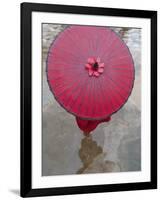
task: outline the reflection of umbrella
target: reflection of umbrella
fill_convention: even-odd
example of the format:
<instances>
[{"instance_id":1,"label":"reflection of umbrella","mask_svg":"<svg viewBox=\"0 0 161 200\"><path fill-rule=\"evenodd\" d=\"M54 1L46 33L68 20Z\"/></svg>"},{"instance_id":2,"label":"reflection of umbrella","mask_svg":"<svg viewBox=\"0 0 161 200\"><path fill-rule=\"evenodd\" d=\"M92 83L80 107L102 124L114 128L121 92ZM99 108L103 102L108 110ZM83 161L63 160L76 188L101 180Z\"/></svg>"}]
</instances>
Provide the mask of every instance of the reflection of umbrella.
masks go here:
<instances>
[{"instance_id":1,"label":"reflection of umbrella","mask_svg":"<svg viewBox=\"0 0 161 200\"><path fill-rule=\"evenodd\" d=\"M70 26L61 33L52 44L48 55L47 64L47 75L50 88L56 99L67 111L73 114L77 117L77 122L80 128L85 131L84 126L80 125L86 120L93 124L93 128L103 121L109 121L109 116L110 116L121 108L127 100L132 90L134 79L134 69L132 57L127 47L117 34L110 29L102 27L82 26ZM90 120L97 120L93 122Z\"/></svg>"}]
</instances>

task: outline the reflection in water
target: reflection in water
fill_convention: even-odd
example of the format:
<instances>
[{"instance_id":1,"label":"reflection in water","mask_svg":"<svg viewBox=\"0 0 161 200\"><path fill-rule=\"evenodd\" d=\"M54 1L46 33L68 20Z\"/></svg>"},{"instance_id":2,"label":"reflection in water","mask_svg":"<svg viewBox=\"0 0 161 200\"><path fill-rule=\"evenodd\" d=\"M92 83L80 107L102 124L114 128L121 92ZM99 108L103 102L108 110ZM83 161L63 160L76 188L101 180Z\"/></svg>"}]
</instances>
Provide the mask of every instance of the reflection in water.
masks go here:
<instances>
[{"instance_id":1,"label":"reflection in water","mask_svg":"<svg viewBox=\"0 0 161 200\"><path fill-rule=\"evenodd\" d=\"M91 135L84 137L81 142L81 147L79 151L79 156L83 164L83 168L82 166L77 172L77 174L90 173L112 172L116 171L120 171L120 167L115 163L111 161L108 161L104 160L105 156L105 154L100 146L97 145L96 141L93 140Z\"/></svg>"},{"instance_id":2,"label":"reflection in water","mask_svg":"<svg viewBox=\"0 0 161 200\"><path fill-rule=\"evenodd\" d=\"M81 142L81 147L79 151L79 155L81 160L83 164L83 167L79 169L77 173L81 174L81 172L82 174L87 167L88 169L88 167L93 161L95 157L96 157L103 152L102 148L101 147L97 145L96 141L94 141L92 140L92 136L90 135L85 137L84 137Z\"/></svg>"}]
</instances>

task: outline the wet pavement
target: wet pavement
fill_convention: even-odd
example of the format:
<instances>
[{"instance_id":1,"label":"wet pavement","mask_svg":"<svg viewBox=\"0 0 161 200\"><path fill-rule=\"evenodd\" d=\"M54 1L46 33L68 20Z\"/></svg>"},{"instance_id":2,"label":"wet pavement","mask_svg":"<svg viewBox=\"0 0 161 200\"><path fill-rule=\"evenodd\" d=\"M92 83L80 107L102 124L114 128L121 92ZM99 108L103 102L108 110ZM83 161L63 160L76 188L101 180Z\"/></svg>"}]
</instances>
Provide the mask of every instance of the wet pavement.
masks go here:
<instances>
[{"instance_id":1,"label":"wet pavement","mask_svg":"<svg viewBox=\"0 0 161 200\"><path fill-rule=\"evenodd\" d=\"M116 113L112 115L112 119L110 122L101 124L95 129L90 137L84 137L84 136L78 127L75 121L75 117L67 112L57 103L49 89L46 77L46 63L47 53L52 42L58 34L66 28L66 25L43 24L43 36L42 47L43 61L42 65L43 71L43 106L42 110L43 114L42 145L42 176L71 174L113 172L118 172L137 171L141 170L141 93L141 51L140 53L141 45L141 29L125 28L110 28L120 35L129 48L133 58L135 67L135 79L133 91L126 104Z\"/></svg>"}]
</instances>

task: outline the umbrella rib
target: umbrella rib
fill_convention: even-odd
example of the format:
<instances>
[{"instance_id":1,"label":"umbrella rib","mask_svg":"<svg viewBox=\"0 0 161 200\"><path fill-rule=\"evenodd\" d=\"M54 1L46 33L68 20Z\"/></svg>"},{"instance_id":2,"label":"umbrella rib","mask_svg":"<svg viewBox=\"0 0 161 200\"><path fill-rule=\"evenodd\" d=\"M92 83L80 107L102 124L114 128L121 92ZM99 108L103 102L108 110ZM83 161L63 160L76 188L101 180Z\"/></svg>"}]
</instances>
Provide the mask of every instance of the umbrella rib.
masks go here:
<instances>
[{"instance_id":1,"label":"umbrella rib","mask_svg":"<svg viewBox=\"0 0 161 200\"><path fill-rule=\"evenodd\" d=\"M99 90L98 88L99 92L97 97L99 100L99 105L101 113L105 111L106 109L107 111L107 109L104 104L105 104L104 97L103 99L104 95L101 85L101 81L102 83L101 79L98 79L98 83L97 83Z\"/></svg>"},{"instance_id":2,"label":"umbrella rib","mask_svg":"<svg viewBox=\"0 0 161 200\"><path fill-rule=\"evenodd\" d=\"M85 96L85 92L87 88L88 86L89 88L89 84L87 84L85 84L84 90L82 94L80 95L81 97L81 101L79 102L81 102L78 109L78 112L80 112L80 108L81 110L84 102L83 99ZM87 78L86 83L87 83L88 79ZM83 89L82 87L82 89L81 92Z\"/></svg>"},{"instance_id":3,"label":"umbrella rib","mask_svg":"<svg viewBox=\"0 0 161 200\"><path fill-rule=\"evenodd\" d=\"M127 91L129 89L129 85L125 82L119 79L116 79L120 81L119 85L120 84L122 84L122 88L123 87L127 87ZM124 88L124 89L125 89L126 88Z\"/></svg>"},{"instance_id":4,"label":"umbrella rib","mask_svg":"<svg viewBox=\"0 0 161 200\"><path fill-rule=\"evenodd\" d=\"M107 46L106 47L106 48L104 52L103 51L101 57L103 58L105 53L106 53L108 48L109 48L111 43L112 43L113 40L110 40L110 44L109 42ZM104 38L107 39L106 41L105 39L106 42L110 39L112 35L112 31L110 31L110 33L108 37L108 40L107 37L104 33ZM105 45L105 42L102 44Z\"/></svg>"},{"instance_id":5,"label":"umbrella rib","mask_svg":"<svg viewBox=\"0 0 161 200\"><path fill-rule=\"evenodd\" d=\"M112 110L114 110L114 106L112 102L111 97L110 95L107 95L107 97L111 103L112 107ZM103 75L104 82L106 82L105 79L106 80L104 76ZM105 89L103 90L106 90L106 86ZM108 93L107 90L106 92ZM108 86L108 85L107 84L107 86Z\"/></svg>"},{"instance_id":6,"label":"umbrella rib","mask_svg":"<svg viewBox=\"0 0 161 200\"><path fill-rule=\"evenodd\" d=\"M94 89L95 93L94 91L95 95L94 96L95 102L94 106L95 104L95 116L98 111L100 104L99 106L97 102L99 101L97 100L99 97L98 92L96 92L96 87L97 89L98 82L94 81L94 85L95 91ZM98 79L99 79L99 78L98 77Z\"/></svg>"},{"instance_id":7,"label":"umbrella rib","mask_svg":"<svg viewBox=\"0 0 161 200\"><path fill-rule=\"evenodd\" d=\"M129 77L129 76L125 76L125 74L120 74L121 77L125 77L132 80L133 79L133 76L132 77ZM112 74L112 72L110 71L108 73L110 73L112 76L115 76L117 80L118 78L117 76L115 76L115 74ZM123 80L122 82L126 83ZM121 79L120 80L121 81ZM124 72L125 73L125 72ZM127 73L126 74L127 74ZM114 81L115 81L115 80Z\"/></svg>"},{"instance_id":8,"label":"umbrella rib","mask_svg":"<svg viewBox=\"0 0 161 200\"><path fill-rule=\"evenodd\" d=\"M81 93L84 87L82 87L80 91L79 90L79 94L78 92L76 98L71 107L71 108L75 105L76 101L77 100L80 95L81 97ZM86 78L86 82L85 80L83 86L85 86L87 82L88 78Z\"/></svg>"},{"instance_id":9,"label":"umbrella rib","mask_svg":"<svg viewBox=\"0 0 161 200\"><path fill-rule=\"evenodd\" d=\"M130 85L128 84L122 80L121 80L117 78L117 80L118 80L125 84L125 86L127 86L129 88L128 86ZM116 81L111 78L114 82Z\"/></svg>"},{"instance_id":10,"label":"umbrella rib","mask_svg":"<svg viewBox=\"0 0 161 200\"><path fill-rule=\"evenodd\" d=\"M119 104L118 99L117 101L116 95L113 90L113 87L112 89L108 83L108 87L107 85L109 91L111 91L109 93L111 94L107 97L109 98L113 109L112 108L113 112L111 113L113 113L118 109L114 108L117 106L114 106L113 102L111 97L113 96L114 97L116 102Z\"/></svg>"},{"instance_id":11,"label":"umbrella rib","mask_svg":"<svg viewBox=\"0 0 161 200\"><path fill-rule=\"evenodd\" d=\"M66 85L68 85L68 87L64 89L65 90L71 88L71 86L72 86L76 83L78 83L78 79L75 80L71 82L70 83L69 85L69 80L64 80L63 82L63 86ZM60 82L56 87L55 89L59 89L57 88L62 87L62 85L60 85ZM49 79L55 81L58 79L62 79L63 78L58 78L56 79ZM82 77L83 77L83 76L82 75ZM79 80L80 80L80 79L79 78ZM63 92L64 92L65 91L63 91ZM62 92L61 91L61 93L62 93Z\"/></svg>"},{"instance_id":12,"label":"umbrella rib","mask_svg":"<svg viewBox=\"0 0 161 200\"><path fill-rule=\"evenodd\" d=\"M76 91L79 89L80 85L81 84L77 84L73 89L74 90L70 90L70 92L68 96L67 103L68 106L70 106L70 111L72 107L71 104L72 103L71 100L72 92L73 94L75 90ZM81 81L80 80L80 82L81 82ZM74 97L74 96L73 95L73 97Z\"/></svg>"},{"instance_id":13,"label":"umbrella rib","mask_svg":"<svg viewBox=\"0 0 161 200\"><path fill-rule=\"evenodd\" d=\"M115 80L113 80L112 78L110 78L113 82L119 88L120 87L122 89L125 90L125 86L127 91L129 90L129 85L126 84L125 82L122 81L122 82L120 81L120 83L116 83ZM121 83L123 83L123 85ZM121 87L120 86L121 86Z\"/></svg>"},{"instance_id":14,"label":"umbrella rib","mask_svg":"<svg viewBox=\"0 0 161 200\"><path fill-rule=\"evenodd\" d=\"M88 83L85 88L84 91L84 99L82 104L85 103L84 106L85 108L84 115L87 115L88 111L87 113L88 106L86 106L87 100L87 94L88 94L90 90L89 89L89 85L91 84ZM79 109L80 111L80 106ZM86 101L85 102L85 100L86 100ZM89 104L89 101L88 102Z\"/></svg>"},{"instance_id":15,"label":"umbrella rib","mask_svg":"<svg viewBox=\"0 0 161 200\"><path fill-rule=\"evenodd\" d=\"M129 71L133 71L133 69L128 69L121 67L123 68L119 67L121 68L117 67L107 67L111 70L118 70Z\"/></svg>"},{"instance_id":16,"label":"umbrella rib","mask_svg":"<svg viewBox=\"0 0 161 200\"><path fill-rule=\"evenodd\" d=\"M71 112L71 108L73 107L69 104L70 101L69 101L71 97L71 93L69 93L70 95L68 95L68 100L66 104L66 107L65 108L67 110ZM79 88L79 83L76 85L76 87L74 87L74 90L76 90L77 88ZM70 105L70 108L67 109L67 108ZM72 112L73 114L76 114L76 113ZM70 92L73 92L73 90L72 91L70 90ZM75 99L76 102L76 99ZM69 105L67 106L67 105ZM81 82L81 81L80 81ZM70 88L69 88L70 89Z\"/></svg>"},{"instance_id":17,"label":"umbrella rib","mask_svg":"<svg viewBox=\"0 0 161 200\"><path fill-rule=\"evenodd\" d=\"M102 51L102 45L103 43L104 44L107 38L107 36L104 34L103 34L101 39L101 41L98 35L97 38L98 36L97 40L97 44L98 42L97 47L98 47L97 52L98 56L100 56L98 52L102 52L100 51L100 47ZM102 43L101 45L100 40ZM109 39L109 34L108 36ZM99 39L99 43L98 41Z\"/></svg>"},{"instance_id":18,"label":"umbrella rib","mask_svg":"<svg viewBox=\"0 0 161 200\"><path fill-rule=\"evenodd\" d=\"M92 91L93 84L93 80L91 80L90 86L89 99L89 105L90 105L92 104L92 96L93 92L92 94L93 89ZM90 106L88 108L88 115L90 116L89 112L90 114L91 112L90 108L92 108Z\"/></svg>"},{"instance_id":19,"label":"umbrella rib","mask_svg":"<svg viewBox=\"0 0 161 200\"><path fill-rule=\"evenodd\" d=\"M120 48L117 48L116 51L112 51L108 56L108 59L110 59L114 57L116 57L117 54L120 53ZM125 50L127 53L127 48L124 44L124 47L121 51L122 55L123 54Z\"/></svg>"},{"instance_id":20,"label":"umbrella rib","mask_svg":"<svg viewBox=\"0 0 161 200\"><path fill-rule=\"evenodd\" d=\"M93 97L94 105L92 112L92 117L95 113L96 107L95 94L94 92ZM93 78L93 88L95 88L95 82ZM94 89L92 90L94 91Z\"/></svg>"},{"instance_id":21,"label":"umbrella rib","mask_svg":"<svg viewBox=\"0 0 161 200\"><path fill-rule=\"evenodd\" d=\"M76 88L75 86L71 92L74 93L72 94L75 94L75 90L76 92L79 88L81 83L81 79L78 84L77 83ZM71 99L71 93L70 93L68 100L67 106L68 105L70 105L70 109L71 107L70 103L71 105L70 97Z\"/></svg>"},{"instance_id":22,"label":"umbrella rib","mask_svg":"<svg viewBox=\"0 0 161 200\"><path fill-rule=\"evenodd\" d=\"M118 67L119 68L128 69L130 66L132 69L133 64L131 63L126 62L123 62L119 63L111 63L113 64L108 63L111 65L108 65L108 68L114 68ZM126 68L124 67L127 66Z\"/></svg>"},{"instance_id":23,"label":"umbrella rib","mask_svg":"<svg viewBox=\"0 0 161 200\"><path fill-rule=\"evenodd\" d=\"M121 86L117 84L112 78L107 75L108 79L112 81L110 82L114 83L112 84L116 86L114 87L116 88L120 88L119 87ZM122 95L122 93L121 95L120 92L118 90L118 89L117 90L118 93L119 94L120 94L121 97L124 99L124 97ZM126 89L121 87L124 91ZM116 90L115 90L115 91L116 91Z\"/></svg>"},{"instance_id":24,"label":"umbrella rib","mask_svg":"<svg viewBox=\"0 0 161 200\"><path fill-rule=\"evenodd\" d=\"M95 87L93 86L95 86L94 82L95 84L95 79L97 78L93 77L92 81L91 79L92 85L90 82L89 86L90 96L89 94L90 100L91 100L89 106L90 104L90 108L92 108L93 113L94 111L94 107L92 107L92 102L94 106L95 104L96 106L96 102L93 101L96 99L92 100L93 98L93 94ZM90 109L90 118L92 118L91 111ZM92 88L93 88L93 89L92 90ZM87 107L88 109L88 106Z\"/></svg>"},{"instance_id":25,"label":"umbrella rib","mask_svg":"<svg viewBox=\"0 0 161 200\"><path fill-rule=\"evenodd\" d=\"M87 47L86 49L82 49L88 53L86 54L89 54L90 56L90 52L88 48L88 52L87 51ZM78 31L77 34L79 37L80 38L82 38L82 34L81 36ZM86 39L86 37L83 37L83 39ZM86 42L87 44L87 41Z\"/></svg>"},{"instance_id":26,"label":"umbrella rib","mask_svg":"<svg viewBox=\"0 0 161 200\"><path fill-rule=\"evenodd\" d=\"M69 84L69 82L67 81L65 82L64 80L63 84L58 83L60 84L55 85L55 89L60 90L61 88L65 88L64 89L63 91L60 91L62 92L57 95L60 96L65 92L66 92L66 90L70 89L76 81L73 81L73 82ZM67 85L67 87L63 87L66 86ZM78 82L78 81L77 80L77 82Z\"/></svg>"},{"instance_id":27,"label":"umbrella rib","mask_svg":"<svg viewBox=\"0 0 161 200\"><path fill-rule=\"evenodd\" d=\"M98 43L97 45L98 39L98 35L95 30L94 36L93 45L97 56L98 56L97 49Z\"/></svg>"},{"instance_id":28,"label":"umbrella rib","mask_svg":"<svg viewBox=\"0 0 161 200\"><path fill-rule=\"evenodd\" d=\"M118 94L122 99L124 103L125 101L123 100L127 99L121 95L123 94L120 94L120 91L119 93L117 88L116 90L116 85L114 83L116 83L111 80L113 82L114 87L111 86L110 88L113 94L114 97L115 95L115 99L118 103L119 104L121 103L117 100L116 96L117 98L116 94L118 93ZM107 85L110 86L110 85L111 84ZM117 110L116 108L115 111ZM115 86L115 90L114 89ZM115 91L115 93L113 92ZM110 79L109 78L109 80L110 80ZM112 88L111 89L111 87L112 87Z\"/></svg>"},{"instance_id":29,"label":"umbrella rib","mask_svg":"<svg viewBox=\"0 0 161 200\"><path fill-rule=\"evenodd\" d=\"M66 36L71 40L74 46L76 46L77 49L80 49L79 45L77 45L76 41L74 41L69 32L70 27L66 32ZM84 53L83 55L81 51L81 56L85 57Z\"/></svg>"},{"instance_id":30,"label":"umbrella rib","mask_svg":"<svg viewBox=\"0 0 161 200\"><path fill-rule=\"evenodd\" d=\"M63 52L76 57L78 57L78 55L74 54L73 53L69 52L69 50L68 51L62 48L60 49L60 47L57 47L58 48L58 50L55 48L54 51L52 52L51 51L48 52L49 55L54 55L55 53L53 52L56 51L57 53L60 51L62 53ZM58 52L57 51L58 51Z\"/></svg>"},{"instance_id":31,"label":"umbrella rib","mask_svg":"<svg viewBox=\"0 0 161 200\"><path fill-rule=\"evenodd\" d=\"M73 92L74 89L74 91L77 90L78 87L78 90L81 82L81 80L80 78L79 81L80 79L79 83L77 80L74 82L78 82L78 85L77 83L76 88L75 86L71 92ZM74 83L73 81L70 86L74 86L73 85L73 83ZM70 87L70 88L71 88L72 87ZM69 95L69 97L70 97L70 96Z\"/></svg>"},{"instance_id":32,"label":"umbrella rib","mask_svg":"<svg viewBox=\"0 0 161 200\"><path fill-rule=\"evenodd\" d=\"M103 54L102 57L105 57L106 54L110 52L106 50L109 48L110 48L110 47L112 44L117 38L114 38L113 40L111 39L109 44L108 42L108 46L107 45L106 49ZM111 35L112 37L112 34Z\"/></svg>"},{"instance_id":33,"label":"umbrella rib","mask_svg":"<svg viewBox=\"0 0 161 200\"><path fill-rule=\"evenodd\" d=\"M129 61L130 60L126 61L128 60L118 61L117 63L117 60L113 60L116 62L111 62L113 63L109 62L109 66L114 67L124 67L124 69L126 65L127 67L128 68L133 66L133 64L131 60Z\"/></svg>"},{"instance_id":34,"label":"umbrella rib","mask_svg":"<svg viewBox=\"0 0 161 200\"><path fill-rule=\"evenodd\" d=\"M92 87L93 89L91 91L91 104L94 105L90 108L92 108L91 112L91 116L95 115L96 106L95 93L94 94L95 86L95 76L94 79L92 81Z\"/></svg>"},{"instance_id":35,"label":"umbrella rib","mask_svg":"<svg viewBox=\"0 0 161 200\"><path fill-rule=\"evenodd\" d=\"M121 60L125 58L129 57L129 55L125 55L121 57L118 57L120 58L116 61ZM114 60L112 59L115 57L116 59L116 56L111 56L111 57L106 58L108 59L108 61ZM122 53L122 52L121 51L121 53ZM110 63L111 62L109 62L109 63Z\"/></svg>"},{"instance_id":36,"label":"umbrella rib","mask_svg":"<svg viewBox=\"0 0 161 200\"><path fill-rule=\"evenodd\" d=\"M96 51L98 56L100 56L99 54L100 44L99 46L100 41L99 43L100 39L99 41L99 35L97 33L96 38ZM103 38L102 39L103 41Z\"/></svg>"},{"instance_id":37,"label":"umbrella rib","mask_svg":"<svg viewBox=\"0 0 161 200\"><path fill-rule=\"evenodd\" d=\"M120 50L119 45L121 44L116 44L118 45L113 45L115 46L110 49L110 53L108 55L105 54L104 56L106 57L107 56L107 59L112 59L110 57L113 55L117 56L115 55L118 53L120 53ZM125 50L127 51L127 48L124 44L124 49L123 50L121 49L121 53L122 55ZM115 43L117 40L118 39L115 39ZM113 42L111 45L112 47Z\"/></svg>"},{"instance_id":38,"label":"umbrella rib","mask_svg":"<svg viewBox=\"0 0 161 200\"><path fill-rule=\"evenodd\" d=\"M52 79L51 77L50 80L55 80L56 81L60 79L62 79L62 78L64 75L64 73L62 77L62 72L60 75L59 73L59 77L57 72L56 75L58 77L54 78L54 76L55 74L52 75ZM84 72L86 71L79 72L78 70L78 73L73 76L79 77L79 78L84 76L85 73L88 77L87 73ZM70 73L71 74L66 73L66 77L70 76L72 74ZM68 80L68 79L67 78L67 80ZM76 79L76 81L77 81L77 80Z\"/></svg>"},{"instance_id":39,"label":"umbrella rib","mask_svg":"<svg viewBox=\"0 0 161 200\"><path fill-rule=\"evenodd\" d=\"M73 59L72 63L69 62L71 62L71 60L69 61L69 59L67 63L67 61L63 59L64 60L60 59L56 61L54 60L54 61L50 61L51 59L52 58L48 59L47 63L51 64L55 63L53 64L69 64L69 63L71 64L75 64L74 65L78 63L79 62L75 60L75 62ZM84 62L83 61L79 61L80 64L84 64ZM53 58L55 59L55 57L53 54Z\"/></svg>"},{"instance_id":40,"label":"umbrella rib","mask_svg":"<svg viewBox=\"0 0 161 200\"><path fill-rule=\"evenodd\" d=\"M67 84L69 86L73 84L74 82L75 84L75 80L74 79L71 83L70 81L70 85L69 83L70 79L69 81L70 78L68 77L67 79L63 80L63 84L66 86ZM58 76L60 77L54 78L54 77L47 80L52 80L56 82L56 81L61 80L62 80L62 76ZM84 72L83 73L82 71L81 76L80 76L80 72L79 74L79 78L80 77L83 77L83 75L82 75ZM59 82L59 84L60 84L60 83Z\"/></svg>"},{"instance_id":41,"label":"umbrella rib","mask_svg":"<svg viewBox=\"0 0 161 200\"><path fill-rule=\"evenodd\" d=\"M89 82L86 87L86 96L87 94L89 98L89 95L91 91L91 87L90 89L91 84ZM84 113L86 116L86 118L88 114L89 115L88 111L89 113L89 107L88 105L87 107L85 103L86 108ZM90 106L90 104L89 101L90 102L88 97L88 103ZM80 111L80 106L79 109ZM85 102L84 100L83 102ZM89 91L88 92L88 90L89 90ZM85 94L85 91L84 92Z\"/></svg>"},{"instance_id":42,"label":"umbrella rib","mask_svg":"<svg viewBox=\"0 0 161 200\"><path fill-rule=\"evenodd\" d=\"M129 79L133 79L133 76L127 76L123 71L121 75L120 73L120 75ZM109 69L108 74L110 71L110 74L112 74L113 77L113 72L115 75L115 72L114 72L110 70ZM131 74L131 73L130 72L130 74Z\"/></svg>"},{"instance_id":43,"label":"umbrella rib","mask_svg":"<svg viewBox=\"0 0 161 200\"><path fill-rule=\"evenodd\" d=\"M89 42L91 47L91 52L93 52L94 52L93 43L91 39L92 38L89 38ZM92 54L93 54L94 53L92 53ZM94 56L95 56L95 55L94 54Z\"/></svg>"},{"instance_id":44,"label":"umbrella rib","mask_svg":"<svg viewBox=\"0 0 161 200\"><path fill-rule=\"evenodd\" d=\"M50 71L54 71L52 72L57 71L55 72L64 71L62 70L67 71L75 71L73 72L78 71L81 69L78 67L74 67L76 68L70 67L71 68L66 67L62 67L61 65L61 68L59 67L55 69L53 68L47 70ZM67 68L67 69L66 70L66 68Z\"/></svg>"},{"instance_id":45,"label":"umbrella rib","mask_svg":"<svg viewBox=\"0 0 161 200\"><path fill-rule=\"evenodd\" d=\"M108 108L106 108L105 104L106 100L106 97L104 93L104 90L103 90L101 82L103 81L99 80L98 79L100 91L102 91L102 97L103 95L102 102L101 106L102 104L104 109L102 110L106 109L105 110L107 109L108 110ZM104 102L103 100L104 97ZM101 93L100 92L100 94L101 94Z\"/></svg>"},{"instance_id":46,"label":"umbrella rib","mask_svg":"<svg viewBox=\"0 0 161 200\"><path fill-rule=\"evenodd\" d=\"M51 56L56 57L52 59L57 59L65 62L64 57L64 55L57 55L54 54ZM80 62L80 60L83 60L81 58L77 57L72 57L74 58L70 58L70 61L78 63L76 62ZM85 59L84 58L84 60L85 60Z\"/></svg>"},{"instance_id":47,"label":"umbrella rib","mask_svg":"<svg viewBox=\"0 0 161 200\"><path fill-rule=\"evenodd\" d=\"M117 53L121 50L119 49L121 48L124 53L124 50L127 50L127 47L124 41L119 38L121 37L117 36L116 38L119 42L116 44L118 45L114 45L114 48L118 50L114 52ZM110 51L112 52L108 55L111 56L112 55L114 51ZM123 45L119 48L117 47L120 45Z\"/></svg>"}]
</instances>

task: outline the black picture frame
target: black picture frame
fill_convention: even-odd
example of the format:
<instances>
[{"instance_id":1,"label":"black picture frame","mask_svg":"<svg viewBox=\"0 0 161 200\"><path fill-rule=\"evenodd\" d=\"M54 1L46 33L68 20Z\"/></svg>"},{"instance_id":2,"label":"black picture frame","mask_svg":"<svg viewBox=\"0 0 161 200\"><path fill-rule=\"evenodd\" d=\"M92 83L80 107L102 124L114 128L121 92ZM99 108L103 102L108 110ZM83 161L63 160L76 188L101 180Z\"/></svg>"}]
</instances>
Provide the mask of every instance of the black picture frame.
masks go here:
<instances>
[{"instance_id":1,"label":"black picture frame","mask_svg":"<svg viewBox=\"0 0 161 200\"><path fill-rule=\"evenodd\" d=\"M124 9L107 8L89 7L68 5L54 5L48 4L26 3L22 3L21 6L21 142L21 181L21 191L20 193L22 197L46 196L49 195L58 195L90 193L108 192L119 191L139 190L148 189L157 189L157 11L136 10ZM32 60L31 53L32 38L31 33L32 13L33 11L42 12L71 13L78 14L110 16L129 17L142 18L146 18L150 19L151 23L151 182L127 183L118 184L98 185L97 184L90 186L87 185L83 186L65 187L51 188L42 188L32 189L32 145L31 147L32 140L32 134L31 130L32 126L32 79L31 80L32 75L31 64Z\"/></svg>"}]
</instances>

